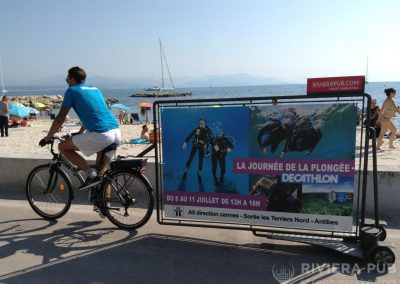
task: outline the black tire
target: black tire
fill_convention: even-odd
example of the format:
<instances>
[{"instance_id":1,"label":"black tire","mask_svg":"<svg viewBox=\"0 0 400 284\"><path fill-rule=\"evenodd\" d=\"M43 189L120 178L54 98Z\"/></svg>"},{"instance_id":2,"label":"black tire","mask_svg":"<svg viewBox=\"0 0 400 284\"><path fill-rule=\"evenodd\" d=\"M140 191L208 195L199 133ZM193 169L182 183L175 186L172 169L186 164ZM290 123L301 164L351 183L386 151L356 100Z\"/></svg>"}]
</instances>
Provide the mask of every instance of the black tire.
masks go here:
<instances>
[{"instance_id":1,"label":"black tire","mask_svg":"<svg viewBox=\"0 0 400 284\"><path fill-rule=\"evenodd\" d=\"M378 266L382 268L386 268L395 263L396 258L394 253L390 248L382 246L380 246L373 250L370 256L370 261Z\"/></svg>"},{"instance_id":2,"label":"black tire","mask_svg":"<svg viewBox=\"0 0 400 284\"><path fill-rule=\"evenodd\" d=\"M32 170L27 179L26 186L26 195L30 205L35 212L40 216L46 219L58 219L67 213L71 205L72 198L73 196L71 183L65 173L60 169L56 167L54 170L54 174L52 180L51 193L45 192L50 176L50 164L38 166Z\"/></svg>"},{"instance_id":3,"label":"black tire","mask_svg":"<svg viewBox=\"0 0 400 284\"><path fill-rule=\"evenodd\" d=\"M120 228L130 230L136 229L144 225L150 219L154 205L154 200L151 186L145 177L139 172L127 169L113 171L103 182L101 188L101 193L102 201L100 207L102 211L113 224ZM120 189L123 188L127 190L132 199L128 197L122 200L117 193L116 188ZM122 190L121 195L126 197L126 191ZM124 203L130 203L126 211ZM111 185L111 190L108 189ZM111 191L111 196L109 193Z\"/></svg>"},{"instance_id":4,"label":"black tire","mask_svg":"<svg viewBox=\"0 0 400 284\"><path fill-rule=\"evenodd\" d=\"M387 235L386 229L381 225L380 224L378 228L382 231L381 232L379 236L379 241L384 241L386 239Z\"/></svg>"}]
</instances>

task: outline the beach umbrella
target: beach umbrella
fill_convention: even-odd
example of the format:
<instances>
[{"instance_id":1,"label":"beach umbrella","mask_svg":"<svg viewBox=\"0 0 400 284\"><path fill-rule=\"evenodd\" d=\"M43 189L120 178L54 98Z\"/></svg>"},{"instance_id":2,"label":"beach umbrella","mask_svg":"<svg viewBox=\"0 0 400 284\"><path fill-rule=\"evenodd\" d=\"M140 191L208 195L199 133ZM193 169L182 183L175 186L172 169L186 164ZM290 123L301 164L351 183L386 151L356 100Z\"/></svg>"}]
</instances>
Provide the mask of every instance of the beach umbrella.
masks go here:
<instances>
[{"instance_id":1,"label":"beach umbrella","mask_svg":"<svg viewBox=\"0 0 400 284\"><path fill-rule=\"evenodd\" d=\"M27 111L31 114L39 114L40 112L36 109L32 107L27 106L29 107L23 107L28 110Z\"/></svg>"},{"instance_id":2,"label":"beach umbrella","mask_svg":"<svg viewBox=\"0 0 400 284\"><path fill-rule=\"evenodd\" d=\"M24 107L24 105L18 102L16 102L14 103L12 104L18 107Z\"/></svg>"},{"instance_id":3,"label":"beach umbrella","mask_svg":"<svg viewBox=\"0 0 400 284\"><path fill-rule=\"evenodd\" d=\"M131 108L125 105L120 103L116 103L116 104L111 105L111 107L119 109L128 110L126 111L131 111Z\"/></svg>"},{"instance_id":4,"label":"beach umbrella","mask_svg":"<svg viewBox=\"0 0 400 284\"><path fill-rule=\"evenodd\" d=\"M29 111L24 108L26 107L21 107L10 104L10 115L24 117L29 116Z\"/></svg>"},{"instance_id":5,"label":"beach umbrella","mask_svg":"<svg viewBox=\"0 0 400 284\"><path fill-rule=\"evenodd\" d=\"M36 108L44 108L45 106L45 104L38 102L33 102L33 106Z\"/></svg>"},{"instance_id":6,"label":"beach umbrella","mask_svg":"<svg viewBox=\"0 0 400 284\"><path fill-rule=\"evenodd\" d=\"M153 107L153 103L145 101L146 102L142 102L138 105L141 107L149 108Z\"/></svg>"}]
</instances>

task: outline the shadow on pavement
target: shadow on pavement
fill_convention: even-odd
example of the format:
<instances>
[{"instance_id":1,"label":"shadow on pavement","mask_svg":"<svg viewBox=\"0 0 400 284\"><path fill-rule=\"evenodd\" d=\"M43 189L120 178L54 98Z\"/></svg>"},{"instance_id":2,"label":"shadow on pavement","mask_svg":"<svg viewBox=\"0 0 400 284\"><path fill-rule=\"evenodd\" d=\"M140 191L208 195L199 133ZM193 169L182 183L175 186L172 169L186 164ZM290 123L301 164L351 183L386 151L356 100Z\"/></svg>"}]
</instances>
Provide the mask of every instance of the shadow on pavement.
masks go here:
<instances>
[{"instance_id":1,"label":"shadow on pavement","mask_svg":"<svg viewBox=\"0 0 400 284\"><path fill-rule=\"evenodd\" d=\"M71 258L75 258L82 254L95 252L113 246L122 244L136 235L136 231L125 231L117 229L98 227L103 221L86 221L72 222L61 228L57 221L50 221L42 219L25 219L0 222L0 262L3 261L0 270L0 280L8 279L13 274L17 275L21 274L25 282L30 278L24 278L27 271L31 270L42 269L42 266L52 265L59 262L62 263ZM9 258L22 254L26 256L23 260L27 257L39 256L41 260L41 265L28 265L29 268L17 271L11 267L12 271L7 272L4 263ZM62 270L58 272L62 278L69 272ZM54 276L48 275L49 282L55 283L50 279Z\"/></svg>"},{"instance_id":2,"label":"shadow on pavement","mask_svg":"<svg viewBox=\"0 0 400 284\"><path fill-rule=\"evenodd\" d=\"M270 243L238 245L230 243L209 241L199 239L158 234L151 234L135 237L135 234L127 234L124 239L114 240L109 243L97 243L100 239L104 239L112 230L84 228L97 222L77 222L69 224L69 228L57 230L51 234L30 237L31 246L24 241L15 239L6 250L0 252L0 257L5 257L18 250L25 249L30 253L43 255L44 259L42 265L0 277L1 281L16 283L180 283L278 283L282 280L292 279L289 283L306 283L325 280L329 278L370 281L374 281L388 272L366 271L366 264L358 263L353 259L326 249L296 243L284 244ZM81 249L90 250L68 257L63 257L66 253ZM84 243L88 246L75 247L76 243ZM342 269L343 264L350 269Z\"/></svg>"}]
</instances>

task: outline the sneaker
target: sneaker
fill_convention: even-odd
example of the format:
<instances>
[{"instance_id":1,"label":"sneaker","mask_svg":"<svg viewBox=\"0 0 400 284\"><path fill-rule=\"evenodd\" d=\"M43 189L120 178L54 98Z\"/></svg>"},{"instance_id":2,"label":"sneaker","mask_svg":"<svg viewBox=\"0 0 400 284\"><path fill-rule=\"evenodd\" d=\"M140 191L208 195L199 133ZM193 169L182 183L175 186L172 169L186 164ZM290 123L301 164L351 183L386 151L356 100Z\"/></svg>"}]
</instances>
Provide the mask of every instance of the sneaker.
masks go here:
<instances>
[{"instance_id":1,"label":"sneaker","mask_svg":"<svg viewBox=\"0 0 400 284\"><path fill-rule=\"evenodd\" d=\"M100 184L101 182L101 177L99 176L97 176L92 179L91 178L87 178L83 184L78 188L81 190L83 190L88 189Z\"/></svg>"}]
</instances>

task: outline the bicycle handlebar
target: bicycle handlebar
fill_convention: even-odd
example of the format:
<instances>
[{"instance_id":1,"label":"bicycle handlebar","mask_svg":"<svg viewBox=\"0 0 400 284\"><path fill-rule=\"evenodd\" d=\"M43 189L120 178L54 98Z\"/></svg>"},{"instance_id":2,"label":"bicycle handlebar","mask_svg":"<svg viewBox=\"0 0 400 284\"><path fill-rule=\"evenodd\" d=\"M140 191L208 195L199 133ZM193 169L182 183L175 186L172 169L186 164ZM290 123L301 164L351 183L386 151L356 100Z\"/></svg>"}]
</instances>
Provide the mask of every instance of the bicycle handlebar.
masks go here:
<instances>
[{"instance_id":1,"label":"bicycle handlebar","mask_svg":"<svg viewBox=\"0 0 400 284\"><path fill-rule=\"evenodd\" d=\"M43 139L39 141L39 146L43 147L50 144L51 146L50 152L51 151L53 154L53 145L55 140L59 140L57 141L62 142L74 135L70 135L68 134L66 135L61 136L59 135L53 135L51 139L49 140L47 140Z\"/></svg>"},{"instance_id":2,"label":"bicycle handlebar","mask_svg":"<svg viewBox=\"0 0 400 284\"><path fill-rule=\"evenodd\" d=\"M52 138L53 141L57 140L61 142L65 141L68 137L68 135L61 136L57 135L54 135Z\"/></svg>"}]
</instances>

